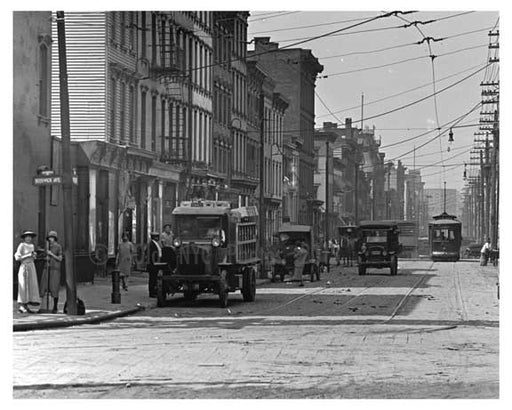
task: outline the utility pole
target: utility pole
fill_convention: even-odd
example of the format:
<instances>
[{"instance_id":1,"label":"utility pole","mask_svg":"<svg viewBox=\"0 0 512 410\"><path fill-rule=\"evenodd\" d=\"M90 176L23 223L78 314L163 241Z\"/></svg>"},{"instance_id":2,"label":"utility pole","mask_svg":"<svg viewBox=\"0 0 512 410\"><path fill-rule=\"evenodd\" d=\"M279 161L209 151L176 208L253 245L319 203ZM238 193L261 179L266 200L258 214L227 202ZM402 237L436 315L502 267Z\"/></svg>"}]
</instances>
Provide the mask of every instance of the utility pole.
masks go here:
<instances>
[{"instance_id":1,"label":"utility pole","mask_svg":"<svg viewBox=\"0 0 512 410\"><path fill-rule=\"evenodd\" d=\"M260 117L260 139L259 162L259 179L260 183L259 190L259 231L260 250L261 258L262 274L266 273L265 266L265 230L266 216L264 200L264 192L265 180L264 182L265 171L264 167L265 161L264 153L265 153L264 145L265 141L265 126L264 109L265 105L263 91L260 95L259 115Z\"/></svg>"},{"instance_id":2,"label":"utility pole","mask_svg":"<svg viewBox=\"0 0 512 410\"><path fill-rule=\"evenodd\" d=\"M491 216L492 236L491 238L493 247L497 248L499 235L499 182L498 178L499 144L499 113L497 109L494 114L493 139L492 164L492 198L491 202L492 206L491 211Z\"/></svg>"},{"instance_id":3,"label":"utility pole","mask_svg":"<svg viewBox=\"0 0 512 410\"><path fill-rule=\"evenodd\" d=\"M363 132L363 128L364 114L364 93L362 93L361 98L361 132Z\"/></svg>"},{"instance_id":4,"label":"utility pole","mask_svg":"<svg viewBox=\"0 0 512 410\"><path fill-rule=\"evenodd\" d=\"M480 196L479 200L480 216L480 235L481 239L485 239L483 237L489 235L485 230L486 226L485 225L485 185L484 187L485 179L485 170L483 156L483 152L484 151L480 150Z\"/></svg>"},{"instance_id":5,"label":"utility pole","mask_svg":"<svg viewBox=\"0 0 512 410\"><path fill-rule=\"evenodd\" d=\"M73 221L72 198L72 173L70 147L70 129L69 106L66 43L64 11L57 11L57 24L60 88L61 133L62 137L61 146L63 178L64 245L64 255L66 274L66 291L67 313L72 316L77 314L77 295L75 277L73 267Z\"/></svg>"},{"instance_id":6,"label":"utility pole","mask_svg":"<svg viewBox=\"0 0 512 410\"><path fill-rule=\"evenodd\" d=\"M490 185L490 176L489 147L489 136L490 135L486 134L485 147L485 205L485 228L486 236L490 237L490 204L491 206L490 197L491 188Z\"/></svg>"},{"instance_id":7,"label":"utility pole","mask_svg":"<svg viewBox=\"0 0 512 410\"><path fill-rule=\"evenodd\" d=\"M359 218L358 211L358 168L359 164L356 160L354 164L355 171L354 180L355 180L354 187L354 213L355 225L358 225L358 216Z\"/></svg>"},{"instance_id":8,"label":"utility pole","mask_svg":"<svg viewBox=\"0 0 512 410\"><path fill-rule=\"evenodd\" d=\"M327 250L328 248L329 226L330 226L329 219L329 161L329 141L326 141L326 156L325 165L326 169L325 174L325 205L324 238L324 245L325 245L324 249Z\"/></svg>"}]
</instances>

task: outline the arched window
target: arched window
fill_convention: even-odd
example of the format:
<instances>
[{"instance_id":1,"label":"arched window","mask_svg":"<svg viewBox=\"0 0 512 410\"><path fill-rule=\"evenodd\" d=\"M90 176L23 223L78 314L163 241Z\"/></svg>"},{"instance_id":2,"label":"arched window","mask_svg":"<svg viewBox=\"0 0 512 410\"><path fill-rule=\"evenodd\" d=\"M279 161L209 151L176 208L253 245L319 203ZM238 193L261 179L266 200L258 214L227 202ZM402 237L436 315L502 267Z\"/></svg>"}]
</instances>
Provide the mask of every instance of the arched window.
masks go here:
<instances>
[{"instance_id":1,"label":"arched window","mask_svg":"<svg viewBox=\"0 0 512 410\"><path fill-rule=\"evenodd\" d=\"M46 44L41 44L39 48L39 115L43 117L49 117L48 107L49 107L48 101L49 95L49 69L48 71L49 62L48 58L49 58L48 48Z\"/></svg>"}]
</instances>

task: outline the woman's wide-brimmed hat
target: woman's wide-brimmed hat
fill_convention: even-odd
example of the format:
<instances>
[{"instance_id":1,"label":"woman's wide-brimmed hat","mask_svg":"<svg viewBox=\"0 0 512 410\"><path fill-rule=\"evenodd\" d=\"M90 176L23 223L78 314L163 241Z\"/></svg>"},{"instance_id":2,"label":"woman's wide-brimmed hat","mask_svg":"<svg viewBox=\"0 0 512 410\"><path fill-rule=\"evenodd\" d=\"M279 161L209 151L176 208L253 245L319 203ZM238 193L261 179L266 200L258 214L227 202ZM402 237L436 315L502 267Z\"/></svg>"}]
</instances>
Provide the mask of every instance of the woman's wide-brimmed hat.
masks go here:
<instances>
[{"instance_id":1,"label":"woman's wide-brimmed hat","mask_svg":"<svg viewBox=\"0 0 512 410\"><path fill-rule=\"evenodd\" d=\"M51 236L52 237L56 240L58 240L58 236L56 231L51 230L51 231L48 232L47 238L48 240Z\"/></svg>"},{"instance_id":2,"label":"woman's wide-brimmed hat","mask_svg":"<svg viewBox=\"0 0 512 410\"><path fill-rule=\"evenodd\" d=\"M35 237L38 235L34 232L29 230L24 231L21 235L20 234L21 238L25 238L26 236L30 236Z\"/></svg>"}]
</instances>

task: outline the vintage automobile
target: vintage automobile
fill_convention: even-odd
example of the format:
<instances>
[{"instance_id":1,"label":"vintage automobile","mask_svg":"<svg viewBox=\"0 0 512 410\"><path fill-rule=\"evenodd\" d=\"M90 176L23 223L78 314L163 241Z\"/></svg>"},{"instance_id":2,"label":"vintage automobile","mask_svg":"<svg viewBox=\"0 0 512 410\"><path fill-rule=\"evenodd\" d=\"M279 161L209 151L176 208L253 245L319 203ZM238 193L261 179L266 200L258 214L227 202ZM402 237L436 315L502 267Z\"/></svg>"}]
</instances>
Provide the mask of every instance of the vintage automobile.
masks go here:
<instances>
[{"instance_id":1,"label":"vintage automobile","mask_svg":"<svg viewBox=\"0 0 512 410\"><path fill-rule=\"evenodd\" d=\"M161 269L158 275L157 286L157 306L163 306L169 294L183 293L185 299L193 301L200 293L213 293L218 295L222 307L228 307L228 293L240 290L244 301L251 302L255 300L256 292L256 275L260 262L258 255L257 232L258 213L256 207L243 207L231 209L229 201L208 201L184 201L173 210L174 248L176 255L176 267L172 269Z\"/></svg>"},{"instance_id":2,"label":"vintage automobile","mask_svg":"<svg viewBox=\"0 0 512 410\"><path fill-rule=\"evenodd\" d=\"M304 267L303 276L308 274L312 283L315 279L320 280L320 269L318 257L320 251L314 241L311 226L303 225L298 225L283 223L278 231L278 237L277 254L274 260L272 268L272 282L275 282L277 277L283 282L285 275L293 275L295 251L297 244L305 244L309 254Z\"/></svg>"},{"instance_id":3,"label":"vintage automobile","mask_svg":"<svg viewBox=\"0 0 512 410\"><path fill-rule=\"evenodd\" d=\"M390 268L391 275L396 275L398 268L398 255L401 250L401 246L399 242L399 230L395 221L362 221L359 226L360 246L358 253L358 263L359 275L366 275L367 268Z\"/></svg>"},{"instance_id":4,"label":"vintage automobile","mask_svg":"<svg viewBox=\"0 0 512 410\"><path fill-rule=\"evenodd\" d=\"M480 252L483 246L483 244L479 243L471 243L465 248L464 253L464 257L470 259L476 259L480 258Z\"/></svg>"}]
</instances>

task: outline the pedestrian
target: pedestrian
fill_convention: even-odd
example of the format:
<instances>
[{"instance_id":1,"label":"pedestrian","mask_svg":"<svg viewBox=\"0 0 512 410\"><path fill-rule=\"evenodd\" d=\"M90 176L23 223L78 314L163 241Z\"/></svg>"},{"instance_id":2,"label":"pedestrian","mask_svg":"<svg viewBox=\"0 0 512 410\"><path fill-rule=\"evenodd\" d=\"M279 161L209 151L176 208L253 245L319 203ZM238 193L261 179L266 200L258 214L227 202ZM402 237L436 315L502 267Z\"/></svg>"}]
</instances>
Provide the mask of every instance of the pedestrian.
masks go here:
<instances>
[{"instance_id":1,"label":"pedestrian","mask_svg":"<svg viewBox=\"0 0 512 410\"><path fill-rule=\"evenodd\" d=\"M22 242L19 245L15 254L15 259L21 263L18 273L18 311L21 313L33 313L27 305L40 305L39 290L36 270L34 262L36 255L34 245L31 241L37 236L34 232L26 230L21 235Z\"/></svg>"},{"instance_id":2,"label":"pedestrian","mask_svg":"<svg viewBox=\"0 0 512 410\"><path fill-rule=\"evenodd\" d=\"M116 264L120 273L120 277L122 282L122 286L125 291L129 290L128 289L127 284L130 276L132 267L134 252L134 248L133 244L129 239L129 235L125 232L122 236L122 241L119 245L118 250L116 261Z\"/></svg>"},{"instance_id":3,"label":"pedestrian","mask_svg":"<svg viewBox=\"0 0 512 410\"><path fill-rule=\"evenodd\" d=\"M484 244L481 249L480 266L486 266L488 261L489 256L491 249L490 238L487 238L485 243Z\"/></svg>"},{"instance_id":4,"label":"pedestrian","mask_svg":"<svg viewBox=\"0 0 512 410\"><path fill-rule=\"evenodd\" d=\"M160 242L163 248L169 247L173 247L173 241L174 235L172 231L172 227L171 224L165 224L163 228L164 230L161 235L161 239Z\"/></svg>"},{"instance_id":5,"label":"pedestrian","mask_svg":"<svg viewBox=\"0 0 512 410\"><path fill-rule=\"evenodd\" d=\"M149 276L148 284L149 298L157 298L157 278L158 272L160 268L157 264L161 262L162 258L162 248L160 242L160 234L157 232L152 232L150 235L151 239L148 245L148 258L147 269Z\"/></svg>"},{"instance_id":6,"label":"pedestrian","mask_svg":"<svg viewBox=\"0 0 512 410\"><path fill-rule=\"evenodd\" d=\"M308 251L305 246L302 242L298 242L295 249L294 254L294 270L293 281L299 281L299 285L300 287L304 286L303 279L303 272L306 261L308 255Z\"/></svg>"},{"instance_id":7,"label":"pedestrian","mask_svg":"<svg viewBox=\"0 0 512 410\"><path fill-rule=\"evenodd\" d=\"M48 293L53 299L53 308L51 312L54 314L58 312L58 303L60 286L61 272L61 264L63 257L62 247L58 242L57 232L52 230L48 232L47 238L47 250L46 254L47 263L47 267L42 274L40 286L40 295L42 299ZM47 309L49 309L49 302L47 305Z\"/></svg>"}]
</instances>

